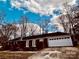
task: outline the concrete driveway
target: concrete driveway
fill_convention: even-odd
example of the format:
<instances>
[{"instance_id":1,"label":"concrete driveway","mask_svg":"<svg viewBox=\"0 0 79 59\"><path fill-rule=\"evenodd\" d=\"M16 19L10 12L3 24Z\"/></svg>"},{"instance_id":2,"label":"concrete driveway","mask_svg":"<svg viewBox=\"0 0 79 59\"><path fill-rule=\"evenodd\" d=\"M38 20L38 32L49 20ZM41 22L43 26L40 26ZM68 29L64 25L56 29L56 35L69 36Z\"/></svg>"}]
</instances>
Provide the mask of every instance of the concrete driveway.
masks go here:
<instances>
[{"instance_id":1,"label":"concrete driveway","mask_svg":"<svg viewBox=\"0 0 79 59\"><path fill-rule=\"evenodd\" d=\"M79 59L79 49L74 47L64 47L62 48L50 48L44 49L41 51L29 57L28 59Z\"/></svg>"}]
</instances>

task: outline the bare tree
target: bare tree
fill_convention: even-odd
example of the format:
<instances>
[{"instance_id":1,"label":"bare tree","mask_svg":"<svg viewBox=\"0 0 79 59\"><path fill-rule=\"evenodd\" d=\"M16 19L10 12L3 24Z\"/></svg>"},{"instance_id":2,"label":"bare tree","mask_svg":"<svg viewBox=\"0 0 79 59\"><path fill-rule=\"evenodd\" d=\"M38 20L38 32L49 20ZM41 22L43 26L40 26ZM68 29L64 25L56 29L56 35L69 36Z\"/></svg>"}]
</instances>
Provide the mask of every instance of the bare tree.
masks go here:
<instances>
[{"instance_id":1,"label":"bare tree","mask_svg":"<svg viewBox=\"0 0 79 59\"><path fill-rule=\"evenodd\" d=\"M3 25L3 21L5 20L5 12L1 11L0 12L0 33L2 37L2 33L3 33L1 29L2 29Z\"/></svg>"},{"instance_id":2,"label":"bare tree","mask_svg":"<svg viewBox=\"0 0 79 59\"><path fill-rule=\"evenodd\" d=\"M75 5L74 7L70 5L69 6L66 2L64 5L65 8L64 8L66 11L67 17L69 21L70 32L71 34L75 34L73 28L75 24L79 22L79 20L76 18L74 17L77 17L79 14L79 10ZM75 11L75 9L76 9L76 10Z\"/></svg>"},{"instance_id":3,"label":"bare tree","mask_svg":"<svg viewBox=\"0 0 79 59\"><path fill-rule=\"evenodd\" d=\"M31 26L30 24L30 34L31 36L34 35L36 30L37 30L37 25L36 27L33 23Z\"/></svg>"},{"instance_id":4,"label":"bare tree","mask_svg":"<svg viewBox=\"0 0 79 59\"><path fill-rule=\"evenodd\" d=\"M26 16L22 16L20 22L22 26L21 29L21 39L26 36L26 32L27 28L26 29L28 20ZM26 24L26 25L25 26L25 24Z\"/></svg>"},{"instance_id":5,"label":"bare tree","mask_svg":"<svg viewBox=\"0 0 79 59\"><path fill-rule=\"evenodd\" d=\"M3 26L1 30L2 31L2 35L8 36L6 37L10 39L10 36L13 35L14 31L15 33L17 29L16 26L15 26L11 24L6 24L8 25Z\"/></svg>"},{"instance_id":6,"label":"bare tree","mask_svg":"<svg viewBox=\"0 0 79 59\"><path fill-rule=\"evenodd\" d=\"M65 16L64 14L58 17L59 23L63 26L64 30L65 33L69 33L69 21L67 17L67 13Z\"/></svg>"},{"instance_id":7,"label":"bare tree","mask_svg":"<svg viewBox=\"0 0 79 59\"><path fill-rule=\"evenodd\" d=\"M75 24L75 26L73 28L75 34L79 34L79 23Z\"/></svg>"},{"instance_id":8,"label":"bare tree","mask_svg":"<svg viewBox=\"0 0 79 59\"><path fill-rule=\"evenodd\" d=\"M16 27L14 25L10 24L2 26L2 28L0 30L1 34L0 39L0 44L4 46L5 46L5 44L8 40L12 39L11 34L12 36L15 31L16 31Z\"/></svg>"},{"instance_id":9,"label":"bare tree","mask_svg":"<svg viewBox=\"0 0 79 59\"><path fill-rule=\"evenodd\" d=\"M42 19L41 18L40 24L39 24L43 31L43 34L48 33L48 29L47 28L49 21L50 20Z\"/></svg>"},{"instance_id":10,"label":"bare tree","mask_svg":"<svg viewBox=\"0 0 79 59\"><path fill-rule=\"evenodd\" d=\"M5 19L5 15L6 17L5 11L0 11L0 43L3 43L7 41L8 40L7 36L4 35L3 33L4 33L2 29L3 25L4 26L3 22Z\"/></svg>"}]
</instances>

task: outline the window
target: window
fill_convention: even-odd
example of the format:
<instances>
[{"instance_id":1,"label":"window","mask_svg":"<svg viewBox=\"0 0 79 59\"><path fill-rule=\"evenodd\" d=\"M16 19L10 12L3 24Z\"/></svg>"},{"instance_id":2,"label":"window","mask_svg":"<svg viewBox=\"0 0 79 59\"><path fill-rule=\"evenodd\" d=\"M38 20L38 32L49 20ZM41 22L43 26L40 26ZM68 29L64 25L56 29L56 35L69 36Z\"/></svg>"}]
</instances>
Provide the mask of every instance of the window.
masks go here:
<instances>
[{"instance_id":1,"label":"window","mask_svg":"<svg viewBox=\"0 0 79 59\"><path fill-rule=\"evenodd\" d=\"M69 39L71 37L65 37L65 39Z\"/></svg>"},{"instance_id":2,"label":"window","mask_svg":"<svg viewBox=\"0 0 79 59\"><path fill-rule=\"evenodd\" d=\"M67 37L68 40L70 37Z\"/></svg>"},{"instance_id":3,"label":"window","mask_svg":"<svg viewBox=\"0 0 79 59\"><path fill-rule=\"evenodd\" d=\"M55 39L51 39L49 40L53 40Z\"/></svg>"},{"instance_id":4,"label":"window","mask_svg":"<svg viewBox=\"0 0 79 59\"><path fill-rule=\"evenodd\" d=\"M51 38L50 40L52 40Z\"/></svg>"},{"instance_id":5,"label":"window","mask_svg":"<svg viewBox=\"0 0 79 59\"><path fill-rule=\"evenodd\" d=\"M59 40L59 38L56 39Z\"/></svg>"},{"instance_id":6,"label":"window","mask_svg":"<svg viewBox=\"0 0 79 59\"><path fill-rule=\"evenodd\" d=\"M63 38L59 38L57 39L61 39Z\"/></svg>"}]
</instances>

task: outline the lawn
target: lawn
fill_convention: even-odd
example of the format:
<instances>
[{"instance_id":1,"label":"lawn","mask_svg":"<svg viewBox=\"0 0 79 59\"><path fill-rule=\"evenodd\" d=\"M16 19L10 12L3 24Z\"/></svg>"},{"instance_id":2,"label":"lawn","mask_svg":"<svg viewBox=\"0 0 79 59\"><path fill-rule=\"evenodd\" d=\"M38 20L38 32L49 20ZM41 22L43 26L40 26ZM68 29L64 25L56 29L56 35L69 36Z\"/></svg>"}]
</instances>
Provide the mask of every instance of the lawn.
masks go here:
<instances>
[{"instance_id":1,"label":"lawn","mask_svg":"<svg viewBox=\"0 0 79 59\"><path fill-rule=\"evenodd\" d=\"M24 51L12 51L14 52L10 51L0 51L0 59L26 59L33 54L35 53L29 52L31 53Z\"/></svg>"}]
</instances>

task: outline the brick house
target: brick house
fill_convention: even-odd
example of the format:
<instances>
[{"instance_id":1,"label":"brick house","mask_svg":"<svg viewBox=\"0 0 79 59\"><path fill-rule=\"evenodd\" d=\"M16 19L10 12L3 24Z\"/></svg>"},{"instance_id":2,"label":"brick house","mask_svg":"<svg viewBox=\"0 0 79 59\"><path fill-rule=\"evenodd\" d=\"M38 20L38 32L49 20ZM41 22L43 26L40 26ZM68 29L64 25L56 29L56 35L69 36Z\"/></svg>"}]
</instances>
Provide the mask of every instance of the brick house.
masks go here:
<instances>
[{"instance_id":1,"label":"brick house","mask_svg":"<svg viewBox=\"0 0 79 59\"><path fill-rule=\"evenodd\" d=\"M70 34L66 33L57 32L55 33L51 33L45 34L37 35L25 37L24 36L21 40L21 37L11 40L10 39L7 43L7 44L6 48L8 45L8 49L13 50L40 50L44 48L58 47L64 47L73 46L73 39L72 39Z\"/></svg>"}]
</instances>

